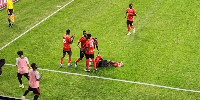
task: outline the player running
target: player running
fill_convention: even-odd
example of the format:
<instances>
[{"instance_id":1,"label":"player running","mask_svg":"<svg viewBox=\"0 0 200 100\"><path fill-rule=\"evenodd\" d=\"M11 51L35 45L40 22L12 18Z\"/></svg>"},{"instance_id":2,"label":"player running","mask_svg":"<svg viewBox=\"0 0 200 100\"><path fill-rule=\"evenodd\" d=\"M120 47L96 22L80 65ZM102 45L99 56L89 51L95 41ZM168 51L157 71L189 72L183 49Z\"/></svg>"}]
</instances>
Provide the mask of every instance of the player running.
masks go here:
<instances>
[{"instance_id":1,"label":"player running","mask_svg":"<svg viewBox=\"0 0 200 100\"><path fill-rule=\"evenodd\" d=\"M66 31L66 34L63 35L63 55L60 60L60 69L62 66L63 60L66 54L66 51L68 53L69 57L68 62L68 66L72 66L72 64L70 64L71 60L72 51L71 50L70 44L72 44L75 36L75 34L73 34L70 38L70 31L68 28Z\"/></svg>"},{"instance_id":2,"label":"player running","mask_svg":"<svg viewBox=\"0 0 200 100\"><path fill-rule=\"evenodd\" d=\"M22 97L22 100L25 100L25 96L29 93L29 91L33 91L34 95L34 100L37 100L40 95L39 82L41 79L43 75L42 73L40 76L38 70L37 72L38 65L37 67L36 63L32 63L31 66L32 68L29 72L29 86L28 90L27 89Z\"/></svg>"},{"instance_id":3,"label":"player running","mask_svg":"<svg viewBox=\"0 0 200 100\"><path fill-rule=\"evenodd\" d=\"M19 87L24 88L24 85L22 83L22 75L25 76L29 81L28 72L28 66L30 68L29 62L27 57L23 57L23 51L18 51L17 53L19 57L17 58L16 59L16 66L18 67L18 71L17 74L18 80L20 84Z\"/></svg>"},{"instance_id":4,"label":"player running","mask_svg":"<svg viewBox=\"0 0 200 100\"><path fill-rule=\"evenodd\" d=\"M133 25L134 20L134 16L136 16L136 10L132 7L133 5L131 2L129 5L129 8L126 9L125 19L127 16L127 24L128 34L126 35L131 35L130 29L129 24L133 30L133 33L135 33L135 27Z\"/></svg>"},{"instance_id":5,"label":"player running","mask_svg":"<svg viewBox=\"0 0 200 100\"><path fill-rule=\"evenodd\" d=\"M78 48L79 46L80 52L80 56L75 62L75 69L77 67L77 63L81 60L82 60L83 56L84 58L85 53L83 51L85 47L85 44L87 40L86 38L87 34L85 30L83 32L83 36L80 37L77 43ZM81 43L81 47L80 48L79 43Z\"/></svg>"}]
</instances>

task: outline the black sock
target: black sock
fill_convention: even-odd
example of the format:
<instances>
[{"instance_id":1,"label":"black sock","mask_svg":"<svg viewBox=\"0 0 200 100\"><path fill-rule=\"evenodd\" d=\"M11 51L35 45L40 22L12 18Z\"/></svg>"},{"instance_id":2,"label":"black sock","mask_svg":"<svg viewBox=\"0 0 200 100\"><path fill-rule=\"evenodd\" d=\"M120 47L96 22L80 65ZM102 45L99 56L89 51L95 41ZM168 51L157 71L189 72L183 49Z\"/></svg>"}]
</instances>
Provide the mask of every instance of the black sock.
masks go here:
<instances>
[{"instance_id":1,"label":"black sock","mask_svg":"<svg viewBox=\"0 0 200 100\"><path fill-rule=\"evenodd\" d=\"M22 82L21 78L18 78L19 81L22 86Z\"/></svg>"},{"instance_id":2,"label":"black sock","mask_svg":"<svg viewBox=\"0 0 200 100\"><path fill-rule=\"evenodd\" d=\"M37 100L39 96L37 95L35 95L34 98L34 100Z\"/></svg>"},{"instance_id":3,"label":"black sock","mask_svg":"<svg viewBox=\"0 0 200 100\"><path fill-rule=\"evenodd\" d=\"M11 23L11 21L8 17L8 21L10 25Z\"/></svg>"},{"instance_id":4,"label":"black sock","mask_svg":"<svg viewBox=\"0 0 200 100\"><path fill-rule=\"evenodd\" d=\"M23 96L26 96L29 92L29 90L26 90Z\"/></svg>"}]
</instances>

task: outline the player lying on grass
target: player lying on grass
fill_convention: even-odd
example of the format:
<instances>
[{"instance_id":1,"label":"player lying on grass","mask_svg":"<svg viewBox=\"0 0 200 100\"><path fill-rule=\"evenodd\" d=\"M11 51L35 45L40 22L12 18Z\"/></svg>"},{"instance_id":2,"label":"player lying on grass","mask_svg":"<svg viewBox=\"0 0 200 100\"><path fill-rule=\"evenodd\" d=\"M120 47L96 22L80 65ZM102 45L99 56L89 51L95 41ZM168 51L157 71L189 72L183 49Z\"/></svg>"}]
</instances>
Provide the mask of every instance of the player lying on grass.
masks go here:
<instances>
[{"instance_id":1,"label":"player lying on grass","mask_svg":"<svg viewBox=\"0 0 200 100\"><path fill-rule=\"evenodd\" d=\"M122 67L123 65L122 60L121 62L117 62L109 60L106 60L101 57L100 54L98 54L95 59L96 65L96 67L104 67L111 66L118 67Z\"/></svg>"}]
</instances>

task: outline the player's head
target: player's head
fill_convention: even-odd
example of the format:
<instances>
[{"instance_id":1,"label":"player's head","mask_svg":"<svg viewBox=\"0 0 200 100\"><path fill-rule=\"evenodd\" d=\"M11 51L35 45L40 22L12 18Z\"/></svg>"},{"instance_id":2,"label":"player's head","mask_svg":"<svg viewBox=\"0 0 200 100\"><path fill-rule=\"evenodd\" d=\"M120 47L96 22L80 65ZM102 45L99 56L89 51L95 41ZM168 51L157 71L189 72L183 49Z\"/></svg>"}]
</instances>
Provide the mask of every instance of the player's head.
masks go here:
<instances>
[{"instance_id":1,"label":"player's head","mask_svg":"<svg viewBox=\"0 0 200 100\"><path fill-rule=\"evenodd\" d=\"M68 28L66 31L66 34L70 35L68 34L70 34L70 30Z\"/></svg>"},{"instance_id":2,"label":"player's head","mask_svg":"<svg viewBox=\"0 0 200 100\"><path fill-rule=\"evenodd\" d=\"M87 35L87 39L90 39L91 38L91 34L89 32Z\"/></svg>"},{"instance_id":3,"label":"player's head","mask_svg":"<svg viewBox=\"0 0 200 100\"><path fill-rule=\"evenodd\" d=\"M87 35L86 30L83 30L83 34L85 38Z\"/></svg>"},{"instance_id":4,"label":"player's head","mask_svg":"<svg viewBox=\"0 0 200 100\"><path fill-rule=\"evenodd\" d=\"M131 2L129 5L129 8L132 8L133 4Z\"/></svg>"},{"instance_id":5,"label":"player's head","mask_svg":"<svg viewBox=\"0 0 200 100\"><path fill-rule=\"evenodd\" d=\"M23 51L19 51L16 53L20 56L23 55Z\"/></svg>"},{"instance_id":6,"label":"player's head","mask_svg":"<svg viewBox=\"0 0 200 100\"><path fill-rule=\"evenodd\" d=\"M32 69L37 69L38 67L36 63L32 63L31 65Z\"/></svg>"}]
</instances>

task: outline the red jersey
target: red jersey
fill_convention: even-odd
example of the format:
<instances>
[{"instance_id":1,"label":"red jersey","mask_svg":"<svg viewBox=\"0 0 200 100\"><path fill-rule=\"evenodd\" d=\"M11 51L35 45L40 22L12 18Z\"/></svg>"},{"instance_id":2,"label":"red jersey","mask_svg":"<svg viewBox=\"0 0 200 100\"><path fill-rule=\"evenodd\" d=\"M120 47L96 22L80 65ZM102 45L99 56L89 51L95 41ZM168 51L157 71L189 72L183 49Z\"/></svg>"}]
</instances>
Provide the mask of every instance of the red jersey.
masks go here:
<instances>
[{"instance_id":1,"label":"red jersey","mask_svg":"<svg viewBox=\"0 0 200 100\"><path fill-rule=\"evenodd\" d=\"M101 56L99 54L95 59L96 66L98 66L100 61L102 60Z\"/></svg>"},{"instance_id":2,"label":"red jersey","mask_svg":"<svg viewBox=\"0 0 200 100\"><path fill-rule=\"evenodd\" d=\"M71 37L70 39L69 35L65 35L67 34L63 35L63 50L68 51L72 50L71 49L70 45L71 41Z\"/></svg>"},{"instance_id":3,"label":"red jersey","mask_svg":"<svg viewBox=\"0 0 200 100\"><path fill-rule=\"evenodd\" d=\"M133 7L132 9L128 8L126 10L127 16L127 20L132 21L134 21L134 16L130 16L129 14L133 15L136 14L136 11Z\"/></svg>"},{"instance_id":4,"label":"red jersey","mask_svg":"<svg viewBox=\"0 0 200 100\"><path fill-rule=\"evenodd\" d=\"M78 41L79 42L81 42L81 48L84 48L85 46L85 44L87 40L83 35Z\"/></svg>"},{"instance_id":5,"label":"red jersey","mask_svg":"<svg viewBox=\"0 0 200 100\"><path fill-rule=\"evenodd\" d=\"M86 42L85 47L87 47L88 48L85 53L88 54L94 54L94 39L90 38L92 39L88 39Z\"/></svg>"}]
</instances>

